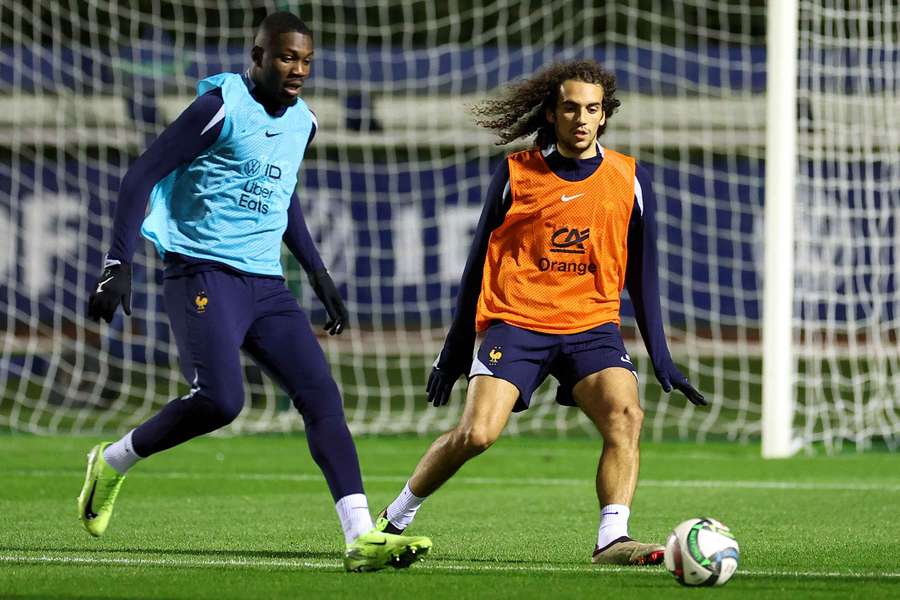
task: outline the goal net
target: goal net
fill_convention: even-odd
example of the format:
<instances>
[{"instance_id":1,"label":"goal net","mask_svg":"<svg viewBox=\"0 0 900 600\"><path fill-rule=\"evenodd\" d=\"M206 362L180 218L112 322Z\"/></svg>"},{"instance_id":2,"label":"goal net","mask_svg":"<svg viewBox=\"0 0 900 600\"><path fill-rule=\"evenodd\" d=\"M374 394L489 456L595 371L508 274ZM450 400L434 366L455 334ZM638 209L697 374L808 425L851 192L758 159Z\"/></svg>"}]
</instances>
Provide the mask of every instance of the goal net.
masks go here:
<instances>
[{"instance_id":1,"label":"goal net","mask_svg":"<svg viewBox=\"0 0 900 600\"><path fill-rule=\"evenodd\" d=\"M315 31L316 57L305 99L318 116L320 130L301 170L299 192L310 228L351 312L351 326L342 336L320 338L343 394L350 428L356 433L433 432L455 425L463 405L464 385L459 384L448 407L428 407L423 387L452 315L458 283L489 177L506 151L473 125L467 106L555 60L594 56L617 74L622 105L601 141L609 147L634 155L651 171L657 196L662 304L674 358L711 401L710 408L694 408L680 394L662 395L624 302L623 331L640 372L640 391L646 412L645 438L751 440L760 435L762 242L766 69L766 3L719 0L653 0L618 3L530 0L486 3L372 0L351 3L179 0L134 3L53 0L40 4L15 0L0 7L0 302L0 427L25 432L121 433L143 421L170 399L186 392L161 297L160 261L145 242L135 257L134 314L100 326L85 319L85 305L110 239L118 185L132 159L190 102L198 77L246 68L254 26L272 9L294 9ZM898 14L891 2L801 2L800 36L795 323L796 432L806 445L894 443L900 424L897 401L898 164ZM245 363L245 412L227 431L292 431L303 427L285 395L250 361ZM550 381L536 395L531 409L511 419L509 433L589 434L593 429L577 410L557 407ZM288 282L317 326L325 316L296 262L285 253Z\"/></svg>"},{"instance_id":2,"label":"goal net","mask_svg":"<svg viewBox=\"0 0 900 600\"><path fill-rule=\"evenodd\" d=\"M796 372L794 437L802 446L819 441L831 449L848 441L866 449L875 438L895 449L900 431L900 356L900 288L900 73L900 13L896 2L828 1L799 2L798 124L797 133L798 170L795 212L795 265L794 336L797 361Z\"/></svg>"}]
</instances>

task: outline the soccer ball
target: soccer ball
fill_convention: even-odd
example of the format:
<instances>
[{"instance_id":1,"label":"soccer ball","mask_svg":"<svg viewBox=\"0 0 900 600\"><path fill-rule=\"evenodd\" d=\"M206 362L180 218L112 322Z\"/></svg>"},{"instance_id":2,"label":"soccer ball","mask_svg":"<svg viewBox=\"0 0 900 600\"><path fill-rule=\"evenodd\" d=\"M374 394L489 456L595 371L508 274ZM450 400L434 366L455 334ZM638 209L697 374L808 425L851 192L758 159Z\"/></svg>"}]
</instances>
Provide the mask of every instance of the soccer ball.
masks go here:
<instances>
[{"instance_id":1,"label":"soccer ball","mask_svg":"<svg viewBox=\"0 0 900 600\"><path fill-rule=\"evenodd\" d=\"M729 581L737 569L739 557L739 546L728 527L712 518L693 518L679 524L669 536L665 548L664 558L666 567L683 586L719 586Z\"/></svg>"}]
</instances>

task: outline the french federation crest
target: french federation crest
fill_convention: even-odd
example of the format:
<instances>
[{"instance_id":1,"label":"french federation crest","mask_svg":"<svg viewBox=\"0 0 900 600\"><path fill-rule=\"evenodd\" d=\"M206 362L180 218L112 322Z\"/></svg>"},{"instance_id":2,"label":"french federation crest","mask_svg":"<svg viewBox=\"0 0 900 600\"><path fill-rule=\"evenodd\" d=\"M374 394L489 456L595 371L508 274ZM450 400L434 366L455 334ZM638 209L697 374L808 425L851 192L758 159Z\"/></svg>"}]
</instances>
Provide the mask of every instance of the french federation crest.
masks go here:
<instances>
[{"instance_id":1,"label":"french federation crest","mask_svg":"<svg viewBox=\"0 0 900 600\"><path fill-rule=\"evenodd\" d=\"M493 346L488 355L489 359L489 364L493 366L497 364L501 360L502 356L502 346Z\"/></svg>"},{"instance_id":2,"label":"french federation crest","mask_svg":"<svg viewBox=\"0 0 900 600\"><path fill-rule=\"evenodd\" d=\"M205 313L209 300L204 290L197 293L197 294L194 300L195 308L198 313Z\"/></svg>"}]
</instances>

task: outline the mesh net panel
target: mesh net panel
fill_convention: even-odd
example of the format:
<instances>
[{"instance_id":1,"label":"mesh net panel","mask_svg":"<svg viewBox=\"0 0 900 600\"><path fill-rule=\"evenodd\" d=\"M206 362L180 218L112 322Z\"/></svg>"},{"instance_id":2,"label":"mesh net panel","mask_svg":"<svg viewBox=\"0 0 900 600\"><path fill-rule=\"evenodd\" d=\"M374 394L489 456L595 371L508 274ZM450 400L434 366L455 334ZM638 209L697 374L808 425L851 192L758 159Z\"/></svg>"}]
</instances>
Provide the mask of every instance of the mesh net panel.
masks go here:
<instances>
[{"instance_id":1,"label":"mesh net panel","mask_svg":"<svg viewBox=\"0 0 900 600\"><path fill-rule=\"evenodd\" d=\"M508 148L496 147L490 134L474 127L466 106L555 60L594 56L617 74L623 108L611 118L604 145L636 156L652 173L659 212L660 273L664 315L675 360L712 401L710 409L696 410L681 395L662 395L624 303L626 342L640 371L646 438L749 439L759 435L761 383L760 320L765 99L765 3L670 0L594 4L568 1L435 2L374 0L339 4L162 0L119 4L93 1L3 4L0 26L0 241L0 302L3 306L0 334L0 427L33 432L121 432L143 421L171 398L186 392L161 298L160 262L145 242L135 258L134 316L101 327L86 320L84 306L109 241L117 189L128 164L190 101L198 77L246 68L254 25L276 7L296 10L316 32L316 57L305 99L318 116L320 132L302 167L299 190L309 226L351 312L351 328L340 337L321 337L355 432L429 432L453 426L460 415L465 386L459 383L449 406L438 410L425 405L424 382L450 321L458 283L489 177ZM798 396L797 426L807 442L826 441L830 446L896 436L896 225L898 198L897 12L889 1L865 10L853 2L806 2L801 7L800 145L797 284ZM289 401L251 362L245 364L246 409L228 431L283 431L303 428ZM580 412L553 404L553 381L537 392L531 410L513 417L507 431L567 434L594 430ZM288 282L316 325L326 319L295 261L286 255Z\"/></svg>"},{"instance_id":2,"label":"mesh net panel","mask_svg":"<svg viewBox=\"0 0 900 600\"><path fill-rule=\"evenodd\" d=\"M866 448L874 437L895 448L900 427L898 340L898 223L900 203L900 86L897 67L900 60L900 12L895 2L828 2L800 2L798 133L799 172L796 211L795 336L798 352L795 433L803 443L822 442L829 448L840 448L845 441Z\"/></svg>"}]
</instances>

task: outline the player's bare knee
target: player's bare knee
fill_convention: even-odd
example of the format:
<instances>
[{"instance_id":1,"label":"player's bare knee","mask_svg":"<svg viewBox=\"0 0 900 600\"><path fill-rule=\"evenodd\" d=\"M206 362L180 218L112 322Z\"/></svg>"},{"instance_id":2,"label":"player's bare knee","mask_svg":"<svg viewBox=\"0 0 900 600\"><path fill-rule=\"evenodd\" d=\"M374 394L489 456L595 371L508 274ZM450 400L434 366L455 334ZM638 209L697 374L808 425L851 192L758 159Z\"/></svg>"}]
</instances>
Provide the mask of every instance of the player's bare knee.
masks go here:
<instances>
[{"instance_id":1,"label":"player's bare knee","mask_svg":"<svg viewBox=\"0 0 900 600\"><path fill-rule=\"evenodd\" d=\"M486 428L477 426L475 427L461 427L456 430L455 435L455 446L467 454L474 456L486 451L496 440L498 435Z\"/></svg>"},{"instance_id":2,"label":"player's bare knee","mask_svg":"<svg viewBox=\"0 0 900 600\"><path fill-rule=\"evenodd\" d=\"M598 425L606 443L610 444L632 446L637 444L644 419L644 411L637 403L613 405Z\"/></svg>"},{"instance_id":3,"label":"player's bare knee","mask_svg":"<svg viewBox=\"0 0 900 600\"><path fill-rule=\"evenodd\" d=\"M640 431L644 417L644 412L640 406L636 404L627 404L617 408L615 415L616 420L619 422L620 427L629 433L634 434Z\"/></svg>"},{"instance_id":4,"label":"player's bare knee","mask_svg":"<svg viewBox=\"0 0 900 600\"><path fill-rule=\"evenodd\" d=\"M632 404L625 408L626 417L632 425L634 429L640 430L644 419L644 412L639 404Z\"/></svg>"}]
</instances>

